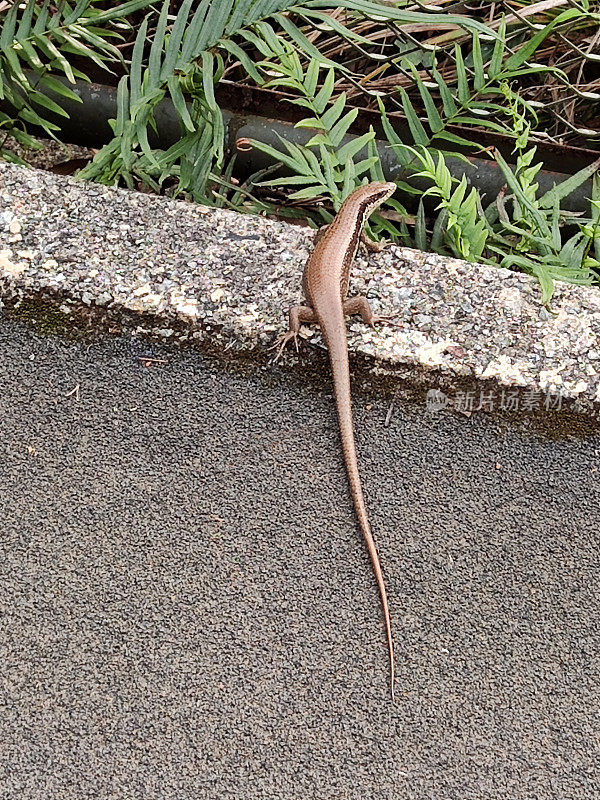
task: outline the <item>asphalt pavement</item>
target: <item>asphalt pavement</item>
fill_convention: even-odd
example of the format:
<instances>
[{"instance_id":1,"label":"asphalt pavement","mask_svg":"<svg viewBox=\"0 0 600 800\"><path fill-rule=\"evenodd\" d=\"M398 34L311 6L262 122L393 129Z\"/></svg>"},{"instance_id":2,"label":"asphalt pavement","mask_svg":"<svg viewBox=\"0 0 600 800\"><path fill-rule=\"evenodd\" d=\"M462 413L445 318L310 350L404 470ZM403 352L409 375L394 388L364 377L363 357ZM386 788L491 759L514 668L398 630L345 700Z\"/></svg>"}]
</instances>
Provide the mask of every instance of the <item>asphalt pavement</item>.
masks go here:
<instances>
[{"instance_id":1,"label":"asphalt pavement","mask_svg":"<svg viewBox=\"0 0 600 800\"><path fill-rule=\"evenodd\" d=\"M161 346L128 336L69 340L4 317L0 321L0 797L9 800L119 799L178 800L404 799L409 800L589 800L600 796L600 579L598 461L600 434L593 426L532 424L490 414L427 413L421 404L398 403L386 428L389 398L354 391L360 465L374 530L388 583L397 649L397 702L390 702L385 639L376 587L350 504L328 383L302 379L302 370L222 362L192 349Z\"/></svg>"}]
</instances>

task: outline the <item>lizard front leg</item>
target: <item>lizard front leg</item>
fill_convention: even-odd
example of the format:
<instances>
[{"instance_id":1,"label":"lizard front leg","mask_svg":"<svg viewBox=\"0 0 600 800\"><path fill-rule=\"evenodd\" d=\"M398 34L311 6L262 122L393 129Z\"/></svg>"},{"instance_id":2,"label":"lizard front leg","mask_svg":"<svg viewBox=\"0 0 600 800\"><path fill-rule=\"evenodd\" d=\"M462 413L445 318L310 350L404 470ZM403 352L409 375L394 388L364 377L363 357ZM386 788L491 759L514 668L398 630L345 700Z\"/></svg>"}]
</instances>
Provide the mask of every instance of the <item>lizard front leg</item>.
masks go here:
<instances>
[{"instance_id":1,"label":"lizard front leg","mask_svg":"<svg viewBox=\"0 0 600 800\"><path fill-rule=\"evenodd\" d=\"M371 239L363 228L360 235L360 240L362 244L366 247L367 251L372 252L380 252L386 247L389 242L385 239L378 241Z\"/></svg>"},{"instance_id":2,"label":"lizard front leg","mask_svg":"<svg viewBox=\"0 0 600 800\"><path fill-rule=\"evenodd\" d=\"M281 356L284 349L289 341L293 340L297 351L298 351L298 336L301 323L316 323L317 319L316 315L312 307L300 305L291 307L289 311L289 327L288 331L279 337L271 349L278 348L278 351L274 361L278 361Z\"/></svg>"}]
</instances>

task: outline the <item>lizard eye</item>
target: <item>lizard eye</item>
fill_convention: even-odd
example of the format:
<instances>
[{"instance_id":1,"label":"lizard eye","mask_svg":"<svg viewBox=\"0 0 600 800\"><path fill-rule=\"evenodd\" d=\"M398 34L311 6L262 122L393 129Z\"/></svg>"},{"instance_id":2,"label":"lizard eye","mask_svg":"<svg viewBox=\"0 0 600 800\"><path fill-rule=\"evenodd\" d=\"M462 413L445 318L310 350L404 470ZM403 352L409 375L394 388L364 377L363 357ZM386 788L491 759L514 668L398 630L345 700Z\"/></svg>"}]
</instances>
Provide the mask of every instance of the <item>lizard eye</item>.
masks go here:
<instances>
[{"instance_id":1,"label":"lizard eye","mask_svg":"<svg viewBox=\"0 0 600 800\"><path fill-rule=\"evenodd\" d=\"M376 206L380 204L382 202L387 198L390 196L386 190L381 190L383 191L378 192L373 199L373 205Z\"/></svg>"}]
</instances>

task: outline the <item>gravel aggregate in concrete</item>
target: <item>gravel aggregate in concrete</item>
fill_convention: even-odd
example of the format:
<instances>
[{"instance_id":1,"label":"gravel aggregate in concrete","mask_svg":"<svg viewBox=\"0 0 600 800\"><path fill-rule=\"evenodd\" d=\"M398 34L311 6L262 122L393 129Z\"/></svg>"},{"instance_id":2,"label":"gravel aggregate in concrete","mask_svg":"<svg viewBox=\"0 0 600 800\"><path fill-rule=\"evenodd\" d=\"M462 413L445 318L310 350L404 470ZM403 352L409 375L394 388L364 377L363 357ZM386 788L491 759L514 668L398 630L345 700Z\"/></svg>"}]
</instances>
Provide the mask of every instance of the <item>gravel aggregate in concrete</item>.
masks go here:
<instances>
[{"instance_id":1,"label":"gravel aggregate in concrete","mask_svg":"<svg viewBox=\"0 0 600 800\"><path fill-rule=\"evenodd\" d=\"M128 312L152 317L164 338L183 330L199 339L209 339L218 347L265 351L285 325L285 309L301 299L300 278L312 241L311 231L280 222L82 182L0 163L0 291L6 300L50 295L67 311L69 303L100 308L117 315ZM558 283L550 311L541 305L539 285L531 277L390 245L381 255L356 259L350 291L366 293L376 312L394 317L375 332L354 319L349 325L350 351L369 358L376 369L389 370L418 385L438 379L445 388L485 384L560 396L574 408L594 413L600 404L600 291ZM319 331L304 329L304 337L320 344Z\"/></svg>"}]
</instances>

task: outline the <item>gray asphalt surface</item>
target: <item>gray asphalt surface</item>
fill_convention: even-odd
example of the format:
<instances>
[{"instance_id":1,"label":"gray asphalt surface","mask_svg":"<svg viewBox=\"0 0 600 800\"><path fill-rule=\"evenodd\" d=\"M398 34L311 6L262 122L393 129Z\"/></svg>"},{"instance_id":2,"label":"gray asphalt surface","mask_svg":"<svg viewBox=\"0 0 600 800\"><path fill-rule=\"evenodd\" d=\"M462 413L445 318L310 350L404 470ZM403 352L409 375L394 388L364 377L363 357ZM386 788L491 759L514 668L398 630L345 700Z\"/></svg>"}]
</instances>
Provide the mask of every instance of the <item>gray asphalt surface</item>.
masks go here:
<instances>
[{"instance_id":1,"label":"gray asphalt surface","mask_svg":"<svg viewBox=\"0 0 600 800\"><path fill-rule=\"evenodd\" d=\"M407 798L417 800L573 800L600 797L600 760L598 476L599 433L545 435L491 416L426 415L423 407L403 404L384 428L387 404L355 393L359 456L373 525L387 576L397 644L398 701L389 702L385 642L376 587L353 515L338 447L334 413L327 389L276 368L236 371L195 352L160 347L128 337L75 343L5 319L0 322L0 467L2 475L0 589L0 797L11 800L105 798L176 799ZM137 356L150 354L169 363L145 366Z\"/></svg>"}]
</instances>

